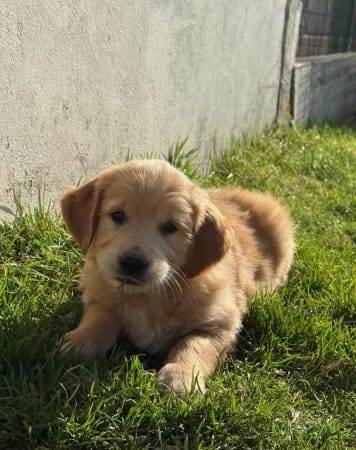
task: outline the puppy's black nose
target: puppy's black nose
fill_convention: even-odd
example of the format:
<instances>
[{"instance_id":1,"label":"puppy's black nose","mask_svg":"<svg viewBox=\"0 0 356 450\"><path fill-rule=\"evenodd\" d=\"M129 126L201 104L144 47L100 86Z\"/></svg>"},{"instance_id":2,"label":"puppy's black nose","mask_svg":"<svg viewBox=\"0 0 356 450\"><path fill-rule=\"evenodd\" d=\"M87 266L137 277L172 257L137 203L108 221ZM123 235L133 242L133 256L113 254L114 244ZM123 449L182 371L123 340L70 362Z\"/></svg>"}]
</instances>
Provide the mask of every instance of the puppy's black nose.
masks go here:
<instances>
[{"instance_id":1,"label":"puppy's black nose","mask_svg":"<svg viewBox=\"0 0 356 450\"><path fill-rule=\"evenodd\" d=\"M148 268L149 264L148 260L144 256L136 254L126 254L120 258L119 262L120 268L122 275L135 276L142 275L144 271Z\"/></svg>"}]
</instances>

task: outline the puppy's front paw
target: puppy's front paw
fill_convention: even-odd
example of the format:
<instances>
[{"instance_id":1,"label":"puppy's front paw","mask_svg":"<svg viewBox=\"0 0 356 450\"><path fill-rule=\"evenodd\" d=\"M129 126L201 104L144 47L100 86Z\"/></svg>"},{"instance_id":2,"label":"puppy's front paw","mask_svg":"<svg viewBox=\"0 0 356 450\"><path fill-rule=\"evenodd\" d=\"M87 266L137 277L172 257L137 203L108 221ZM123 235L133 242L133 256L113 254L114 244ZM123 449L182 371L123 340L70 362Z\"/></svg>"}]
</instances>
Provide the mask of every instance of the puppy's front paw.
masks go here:
<instances>
[{"instance_id":1,"label":"puppy's front paw","mask_svg":"<svg viewBox=\"0 0 356 450\"><path fill-rule=\"evenodd\" d=\"M186 367L177 363L169 363L164 365L158 373L158 378L165 386L179 394L184 394L187 390L189 393L192 389L203 394L205 393L205 383L203 377L192 368L190 367Z\"/></svg>"},{"instance_id":2,"label":"puppy's front paw","mask_svg":"<svg viewBox=\"0 0 356 450\"><path fill-rule=\"evenodd\" d=\"M86 333L79 329L75 329L67 333L66 333L62 340L61 351L64 352L74 351L74 352L82 355L88 357L94 357L100 350L97 344L93 338Z\"/></svg>"}]
</instances>

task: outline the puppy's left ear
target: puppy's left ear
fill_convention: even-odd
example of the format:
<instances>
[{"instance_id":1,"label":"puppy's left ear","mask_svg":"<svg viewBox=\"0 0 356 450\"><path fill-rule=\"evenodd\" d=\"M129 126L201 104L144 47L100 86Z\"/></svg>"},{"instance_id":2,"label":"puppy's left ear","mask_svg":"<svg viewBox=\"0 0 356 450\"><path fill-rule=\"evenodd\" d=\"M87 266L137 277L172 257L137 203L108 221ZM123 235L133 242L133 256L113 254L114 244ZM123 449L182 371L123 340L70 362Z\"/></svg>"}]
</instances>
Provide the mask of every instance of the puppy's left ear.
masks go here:
<instances>
[{"instance_id":1,"label":"puppy's left ear","mask_svg":"<svg viewBox=\"0 0 356 450\"><path fill-rule=\"evenodd\" d=\"M96 180L94 180L78 188L72 187L66 195L61 199L61 207L64 220L68 228L83 252L87 251L92 241L98 221L98 209L100 205L101 193L96 184Z\"/></svg>"},{"instance_id":2,"label":"puppy's left ear","mask_svg":"<svg viewBox=\"0 0 356 450\"><path fill-rule=\"evenodd\" d=\"M203 218L198 220L198 228L193 239L191 248L186 262L182 269L185 274L188 278L193 278L221 260L229 249L231 244L231 235L224 218L220 211L214 205L209 202L207 207L203 213Z\"/></svg>"}]
</instances>

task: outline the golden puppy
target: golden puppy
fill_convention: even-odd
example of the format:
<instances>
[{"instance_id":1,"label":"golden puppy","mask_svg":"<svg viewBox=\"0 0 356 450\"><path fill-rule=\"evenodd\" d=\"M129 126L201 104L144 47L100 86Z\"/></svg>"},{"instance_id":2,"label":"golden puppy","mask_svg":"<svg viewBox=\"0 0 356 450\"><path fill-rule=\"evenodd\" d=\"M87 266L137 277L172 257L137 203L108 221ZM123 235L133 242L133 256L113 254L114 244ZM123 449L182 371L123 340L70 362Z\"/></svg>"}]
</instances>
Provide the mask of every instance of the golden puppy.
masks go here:
<instances>
[{"instance_id":1,"label":"golden puppy","mask_svg":"<svg viewBox=\"0 0 356 450\"><path fill-rule=\"evenodd\" d=\"M167 360L157 375L162 382L175 391L181 392L192 387L194 381L203 392L206 378L213 371L216 364L233 346L247 306L247 300L261 289L272 290L285 283L294 253L293 228L288 211L269 195L237 189L220 189L204 190L195 185L182 173L163 161L133 161L111 168L80 188L74 188L62 198L62 211L66 224L86 256L81 285L83 293L84 315L78 327L66 335L65 348L72 347L79 352L90 356L107 351L120 336L126 336L134 345L143 350L163 355Z\"/></svg>"}]
</instances>

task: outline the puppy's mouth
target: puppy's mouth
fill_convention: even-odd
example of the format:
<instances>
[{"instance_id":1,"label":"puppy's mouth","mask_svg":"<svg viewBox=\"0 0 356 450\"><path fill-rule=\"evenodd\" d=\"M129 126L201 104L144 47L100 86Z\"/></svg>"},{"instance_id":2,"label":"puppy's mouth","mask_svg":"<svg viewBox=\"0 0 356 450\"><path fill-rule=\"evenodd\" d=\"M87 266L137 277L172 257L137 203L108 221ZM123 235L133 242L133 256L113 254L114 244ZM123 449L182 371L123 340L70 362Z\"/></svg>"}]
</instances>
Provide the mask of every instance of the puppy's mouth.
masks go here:
<instances>
[{"instance_id":1,"label":"puppy's mouth","mask_svg":"<svg viewBox=\"0 0 356 450\"><path fill-rule=\"evenodd\" d=\"M130 277L124 277L118 276L117 279L121 285L127 285L138 286L142 286L144 283L134 278Z\"/></svg>"}]
</instances>

